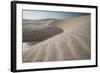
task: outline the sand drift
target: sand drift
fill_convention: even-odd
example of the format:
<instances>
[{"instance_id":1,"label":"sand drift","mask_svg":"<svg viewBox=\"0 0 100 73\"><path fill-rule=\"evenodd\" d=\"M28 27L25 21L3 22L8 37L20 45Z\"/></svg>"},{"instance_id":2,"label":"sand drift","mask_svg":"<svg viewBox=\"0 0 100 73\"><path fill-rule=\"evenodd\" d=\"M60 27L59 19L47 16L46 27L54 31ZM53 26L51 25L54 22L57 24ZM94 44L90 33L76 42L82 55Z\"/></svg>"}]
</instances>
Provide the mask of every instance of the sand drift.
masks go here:
<instances>
[{"instance_id":1,"label":"sand drift","mask_svg":"<svg viewBox=\"0 0 100 73\"><path fill-rule=\"evenodd\" d=\"M55 61L72 60L81 60L90 59L91 57L91 34L90 27L91 27L90 15L86 15L88 16L81 16L76 18L63 20L55 20L55 19L51 21L51 19L45 20L35 21L35 20L30 23L28 21L24 21L27 23L23 26L23 44L26 43L33 43L29 46L27 47L26 48L24 44L23 47L22 60L24 63L31 62L40 62ZM32 24L30 25L34 24L34 26L33 27L28 27L28 29L25 25L28 24ZM35 25L36 23L37 25ZM51 22L48 22L49 21ZM37 23L38 21L38 24Z\"/></svg>"}]
</instances>

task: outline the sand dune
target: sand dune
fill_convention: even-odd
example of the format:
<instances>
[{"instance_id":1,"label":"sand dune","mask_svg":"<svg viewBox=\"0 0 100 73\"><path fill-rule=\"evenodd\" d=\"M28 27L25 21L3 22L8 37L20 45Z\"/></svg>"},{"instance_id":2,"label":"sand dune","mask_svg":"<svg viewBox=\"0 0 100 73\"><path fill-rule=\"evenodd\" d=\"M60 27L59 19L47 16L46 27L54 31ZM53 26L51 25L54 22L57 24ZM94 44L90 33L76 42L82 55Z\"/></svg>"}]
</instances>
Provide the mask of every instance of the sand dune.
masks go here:
<instances>
[{"instance_id":1,"label":"sand dune","mask_svg":"<svg viewBox=\"0 0 100 73\"><path fill-rule=\"evenodd\" d=\"M54 36L63 32L64 31L60 28L51 26L50 24L54 21L56 21L56 19L43 19L39 20L23 20L23 42L32 42L32 41L36 42L40 42Z\"/></svg>"},{"instance_id":2,"label":"sand dune","mask_svg":"<svg viewBox=\"0 0 100 73\"><path fill-rule=\"evenodd\" d=\"M22 61L25 62L38 62L53 61L71 60L77 60L90 59L91 57L91 49L90 44L91 40L90 36L91 38L90 29L90 17L89 15L87 16L83 16L72 19L66 20L57 21L57 20L49 24L53 27L56 27L62 29L63 29L64 32L61 33L50 38L39 43L35 45L33 45L28 49L23 51L22 58L23 58Z\"/></svg>"}]
</instances>

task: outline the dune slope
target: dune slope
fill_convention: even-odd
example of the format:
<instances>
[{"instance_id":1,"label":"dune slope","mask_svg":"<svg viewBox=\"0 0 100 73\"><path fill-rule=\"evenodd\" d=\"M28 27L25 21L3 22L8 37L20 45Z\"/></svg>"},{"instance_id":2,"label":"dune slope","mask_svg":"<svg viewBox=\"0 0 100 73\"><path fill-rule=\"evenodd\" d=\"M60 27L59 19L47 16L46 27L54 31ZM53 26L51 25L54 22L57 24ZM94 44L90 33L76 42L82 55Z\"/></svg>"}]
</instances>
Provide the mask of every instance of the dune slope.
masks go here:
<instances>
[{"instance_id":1,"label":"dune slope","mask_svg":"<svg viewBox=\"0 0 100 73\"><path fill-rule=\"evenodd\" d=\"M62 28L64 32L50 38L46 40L41 42L38 44L32 46L31 48L24 51L23 50L22 59L23 57L22 61L25 62L39 62L52 61L56 61L71 60L77 60L90 59L91 57L91 49L90 44L91 40L90 36L91 38L90 29L90 17L89 15L87 16L83 16L68 20L55 21L51 23L51 26L55 27Z\"/></svg>"}]
</instances>

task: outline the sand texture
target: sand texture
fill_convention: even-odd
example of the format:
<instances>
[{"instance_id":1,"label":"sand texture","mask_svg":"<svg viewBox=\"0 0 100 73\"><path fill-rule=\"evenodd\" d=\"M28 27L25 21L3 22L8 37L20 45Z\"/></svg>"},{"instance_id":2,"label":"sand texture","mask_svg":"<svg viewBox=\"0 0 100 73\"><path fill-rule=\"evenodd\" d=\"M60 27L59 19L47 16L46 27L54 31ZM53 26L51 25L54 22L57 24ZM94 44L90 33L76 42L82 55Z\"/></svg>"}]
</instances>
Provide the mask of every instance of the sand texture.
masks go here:
<instances>
[{"instance_id":1,"label":"sand texture","mask_svg":"<svg viewBox=\"0 0 100 73\"><path fill-rule=\"evenodd\" d=\"M77 60L90 59L91 57L91 49L90 45L91 41L90 26L91 23L90 19L90 15L86 16L81 16L76 18L64 20L56 20L49 23L50 27L53 27L58 28L63 30L64 31L52 37L49 37L49 38L38 43L34 45L31 45L28 49L24 50L23 51L22 57L22 61L27 63L28 62L40 62L51 61L55 61L72 60ZM40 35L42 34L38 34L38 36ZM48 34L50 34L49 32Z\"/></svg>"}]
</instances>

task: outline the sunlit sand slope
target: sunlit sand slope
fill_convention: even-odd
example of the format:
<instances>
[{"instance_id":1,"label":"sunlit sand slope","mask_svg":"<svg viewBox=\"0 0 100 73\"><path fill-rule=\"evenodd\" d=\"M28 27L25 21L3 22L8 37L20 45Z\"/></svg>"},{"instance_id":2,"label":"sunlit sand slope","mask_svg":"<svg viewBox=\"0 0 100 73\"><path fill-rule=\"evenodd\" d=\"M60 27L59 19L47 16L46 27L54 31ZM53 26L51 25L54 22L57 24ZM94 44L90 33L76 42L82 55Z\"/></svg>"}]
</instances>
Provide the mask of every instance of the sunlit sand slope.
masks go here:
<instances>
[{"instance_id":1,"label":"sunlit sand slope","mask_svg":"<svg viewBox=\"0 0 100 73\"><path fill-rule=\"evenodd\" d=\"M61 33L48 39L37 44L32 46L31 48L24 51L23 52L22 58L23 62L39 62L52 61L56 61L71 60L77 60L90 59L91 55L91 49L90 44L91 40L90 31L90 17L89 15L87 16L83 16L72 19L67 20L55 21L50 24L51 26L56 27L63 29L64 32Z\"/></svg>"}]
</instances>

